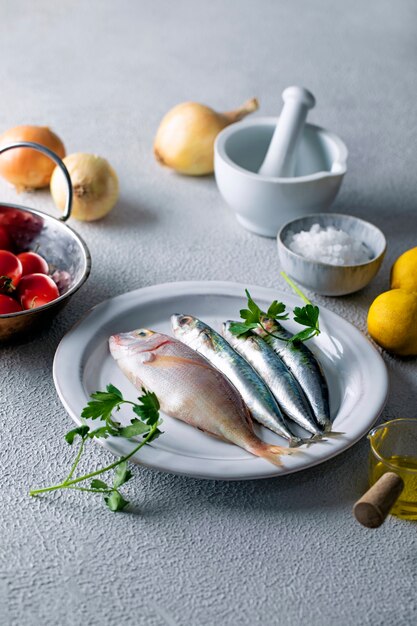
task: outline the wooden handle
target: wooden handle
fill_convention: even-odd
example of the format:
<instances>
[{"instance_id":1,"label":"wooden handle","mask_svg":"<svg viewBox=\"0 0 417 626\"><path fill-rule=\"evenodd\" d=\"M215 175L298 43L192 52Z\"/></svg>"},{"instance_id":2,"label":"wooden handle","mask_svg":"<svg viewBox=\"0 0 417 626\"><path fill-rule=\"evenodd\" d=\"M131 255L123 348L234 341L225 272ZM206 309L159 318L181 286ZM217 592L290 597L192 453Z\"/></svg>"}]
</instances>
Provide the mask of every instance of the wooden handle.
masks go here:
<instances>
[{"instance_id":1,"label":"wooden handle","mask_svg":"<svg viewBox=\"0 0 417 626\"><path fill-rule=\"evenodd\" d=\"M392 507L401 493L404 487L404 483L401 477L392 472L387 472L356 502L353 508L354 515L358 522L369 528L377 528L383 523Z\"/></svg>"}]
</instances>

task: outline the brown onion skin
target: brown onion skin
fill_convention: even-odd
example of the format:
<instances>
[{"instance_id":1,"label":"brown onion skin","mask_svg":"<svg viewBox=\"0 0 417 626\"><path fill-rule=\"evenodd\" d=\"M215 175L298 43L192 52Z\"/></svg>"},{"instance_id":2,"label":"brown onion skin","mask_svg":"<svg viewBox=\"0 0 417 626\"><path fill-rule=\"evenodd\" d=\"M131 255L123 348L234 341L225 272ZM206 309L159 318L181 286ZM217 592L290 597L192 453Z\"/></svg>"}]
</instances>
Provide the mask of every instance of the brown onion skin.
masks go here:
<instances>
[{"instance_id":1,"label":"brown onion skin","mask_svg":"<svg viewBox=\"0 0 417 626\"><path fill-rule=\"evenodd\" d=\"M55 166L54 162L48 157L37 151L26 148L16 148L0 155L0 174L18 190L42 188L48 186ZM38 143L52 150L62 159L65 155L65 146L59 137L47 127L22 125L10 129L0 136L0 147L20 141L28 141Z\"/></svg>"}]
</instances>

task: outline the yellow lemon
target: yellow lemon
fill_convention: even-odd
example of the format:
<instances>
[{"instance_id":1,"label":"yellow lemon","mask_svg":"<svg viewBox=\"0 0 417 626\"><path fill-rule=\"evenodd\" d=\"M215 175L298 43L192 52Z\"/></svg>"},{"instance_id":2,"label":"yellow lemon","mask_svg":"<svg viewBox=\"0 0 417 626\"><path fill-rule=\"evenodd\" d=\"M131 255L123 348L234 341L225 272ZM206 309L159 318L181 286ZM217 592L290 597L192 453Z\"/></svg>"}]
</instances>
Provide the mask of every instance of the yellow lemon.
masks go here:
<instances>
[{"instance_id":1,"label":"yellow lemon","mask_svg":"<svg viewBox=\"0 0 417 626\"><path fill-rule=\"evenodd\" d=\"M371 336L380 346L397 355L406 356L417 355L417 293L410 292L404 289L393 289L379 295L371 305L368 314L368 331Z\"/></svg>"},{"instance_id":2,"label":"yellow lemon","mask_svg":"<svg viewBox=\"0 0 417 626\"><path fill-rule=\"evenodd\" d=\"M403 253L394 263L391 270L391 289L405 289L409 291L417 292L417 247L415 247Z\"/></svg>"}]
</instances>

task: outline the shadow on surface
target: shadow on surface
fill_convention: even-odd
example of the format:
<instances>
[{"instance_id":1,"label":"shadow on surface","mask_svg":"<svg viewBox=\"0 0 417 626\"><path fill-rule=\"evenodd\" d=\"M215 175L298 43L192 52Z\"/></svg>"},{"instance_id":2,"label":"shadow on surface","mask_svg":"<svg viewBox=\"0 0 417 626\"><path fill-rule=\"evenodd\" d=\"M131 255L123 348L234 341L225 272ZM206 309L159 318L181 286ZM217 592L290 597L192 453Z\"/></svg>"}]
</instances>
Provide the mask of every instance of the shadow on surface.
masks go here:
<instances>
[{"instance_id":1,"label":"shadow on surface","mask_svg":"<svg viewBox=\"0 0 417 626\"><path fill-rule=\"evenodd\" d=\"M140 514L146 517L164 513L171 515L178 508L194 508L193 501L200 500L213 509L237 510L248 513L255 511L281 512L286 511L303 511L351 506L355 500L363 494L368 485L367 464L368 447L366 442L361 442L354 451L350 450L341 455L318 466L287 476L251 481L224 481L200 480L167 474L160 475L159 490L163 486L160 497L154 500L147 498L140 509ZM154 470L142 469L143 477L152 473L156 479ZM164 493L170 494L164 503Z\"/></svg>"},{"instance_id":2,"label":"shadow on surface","mask_svg":"<svg viewBox=\"0 0 417 626\"><path fill-rule=\"evenodd\" d=\"M125 198L121 197L112 211L101 221L95 224L98 224L104 229L108 227L126 229L139 228L145 225L152 224L158 221L158 218L155 212L142 204L139 199L136 204Z\"/></svg>"}]
</instances>

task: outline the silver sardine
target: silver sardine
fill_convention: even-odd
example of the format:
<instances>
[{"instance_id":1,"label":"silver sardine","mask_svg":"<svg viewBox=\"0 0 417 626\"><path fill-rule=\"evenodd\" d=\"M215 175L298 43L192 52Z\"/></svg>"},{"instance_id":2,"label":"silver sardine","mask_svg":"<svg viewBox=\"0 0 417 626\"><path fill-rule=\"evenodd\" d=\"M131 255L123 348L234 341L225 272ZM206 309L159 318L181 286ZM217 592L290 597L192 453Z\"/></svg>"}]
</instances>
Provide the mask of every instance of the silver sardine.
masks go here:
<instances>
[{"instance_id":1,"label":"silver sardine","mask_svg":"<svg viewBox=\"0 0 417 626\"><path fill-rule=\"evenodd\" d=\"M277 402L269 389L252 367L234 350L223 337L209 326L193 316L176 314L171 317L172 326L175 336L181 341L202 355L229 379L241 395L255 420L289 441L290 447L301 445L305 441L292 433L286 422Z\"/></svg>"},{"instance_id":2,"label":"silver sardine","mask_svg":"<svg viewBox=\"0 0 417 626\"><path fill-rule=\"evenodd\" d=\"M252 366L265 382L275 397L280 407L285 414L304 429L316 436L317 439L321 438L323 430L317 423L309 403L300 386L291 372L278 354L265 342L263 338L253 333L248 333L238 337L229 330L232 322L228 321L223 326L223 335L232 347Z\"/></svg>"},{"instance_id":3,"label":"silver sardine","mask_svg":"<svg viewBox=\"0 0 417 626\"><path fill-rule=\"evenodd\" d=\"M329 403L329 392L326 380L320 364L310 349L302 342L293 343L286 341L293 336L277 322L273 320L263 320L263 324L268 332L283 338L278 339L267 334L261 329L255 330L281 358L300 384L310 404L317 422L324 432L329 432L332 428Z\"/></svg>"}]
</instances>

